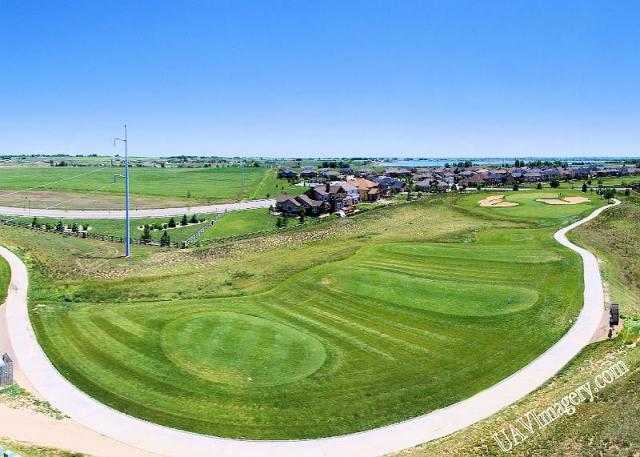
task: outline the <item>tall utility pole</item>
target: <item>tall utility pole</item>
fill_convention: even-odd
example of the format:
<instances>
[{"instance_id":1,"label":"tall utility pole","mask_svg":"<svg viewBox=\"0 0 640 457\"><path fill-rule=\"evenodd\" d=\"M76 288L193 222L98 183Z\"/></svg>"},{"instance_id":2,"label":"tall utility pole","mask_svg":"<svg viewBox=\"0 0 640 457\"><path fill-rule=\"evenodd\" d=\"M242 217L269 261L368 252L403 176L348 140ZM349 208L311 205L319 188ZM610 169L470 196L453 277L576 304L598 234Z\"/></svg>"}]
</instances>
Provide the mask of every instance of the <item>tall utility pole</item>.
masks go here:
<instances>
[{"instance_id":1,"label":"tall utility pole","mask_svg":"<svg viewBox=\"0 0 640 457\"><path fill-rule=\"evenodd\" d=\"M128 148L128 142L127 125L124 124L124 138L115 138L113 143L120 142L124 143L125 156L124 165L125 196L125 218L124 237L125 257L131 257L131 238L130 223L129 208L130 204L129 185L129 171Z\"/></svg>"}]
</instances>

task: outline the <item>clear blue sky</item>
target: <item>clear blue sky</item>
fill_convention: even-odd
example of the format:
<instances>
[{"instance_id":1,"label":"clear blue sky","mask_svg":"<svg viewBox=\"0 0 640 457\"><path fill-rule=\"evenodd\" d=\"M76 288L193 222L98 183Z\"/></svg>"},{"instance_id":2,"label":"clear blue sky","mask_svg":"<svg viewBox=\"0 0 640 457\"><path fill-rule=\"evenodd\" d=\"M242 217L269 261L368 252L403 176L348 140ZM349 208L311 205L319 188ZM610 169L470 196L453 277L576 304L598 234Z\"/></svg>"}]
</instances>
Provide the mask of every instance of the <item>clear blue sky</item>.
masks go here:
<instances>
[{"instance_id":1,"label":"clear blue sky","mask_svg":"<svg viewBox=\"0 0 640 457\"><path fill-rule=\"evenodd\" d=\"M385 1L353 1L283 2L267 1L155 2L77 1L69 2L0 0L0 152L111 153L111 138L119 134L122 121L129 123L132 151L137 154L354 155L429 156L640 155L640 1Z\"/></svg>"}]
</instances>

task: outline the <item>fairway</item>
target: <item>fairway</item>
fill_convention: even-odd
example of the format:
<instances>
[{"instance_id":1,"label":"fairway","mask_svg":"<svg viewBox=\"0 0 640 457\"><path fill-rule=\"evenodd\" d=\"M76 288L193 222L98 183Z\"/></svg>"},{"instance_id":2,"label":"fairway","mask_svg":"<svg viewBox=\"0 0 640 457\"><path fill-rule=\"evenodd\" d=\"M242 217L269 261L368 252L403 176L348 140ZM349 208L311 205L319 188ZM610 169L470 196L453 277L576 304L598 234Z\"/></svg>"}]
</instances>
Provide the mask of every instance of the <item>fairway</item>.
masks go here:
<instances>
[{"instance_id":1,"label":"fairway","mask_svg":"<svg viewBox=\"0 0 640 457\"><path fill-rule=\"evenodd\" d=\"M285 191L291 194L302 193L304 189L277 178L275 169L260 167L182 168L153 168L142 167L130 169L132 201L134 208L193 205L197 204L230 202L248 199L260 199L273 197ZM123 195L123 179L114 179L114 175L121 175L122 169L115 167L0 167L0 204L8 206L48 207L57 203L56 209L71 208L79 209L122 208L122 202L119 196Z\"/></svg>"},{"instance_id":2,"label":"fairway","mask_svg":"<svg viewBox=\"0 0 640 457\"><path fill-rule=\"evenodd\" d=\"M246 271L237 271L218 284L219 274L237 264L235 258L213 269L197 269L169 276L156 269L141 276L138 284L126 277L122 281L68 282L57 293L36 276L30 314L39 339L55 366L77 386L111 407L161 424L210 435L241 438L272 439L311 438L354 432L411 418L462 400L508 376L543 352L567 331L581 306L581 265L578 258L552 241L553 231L603 202L558 207L535 202L537 192L517 194L520 206L511 208L479 208L477 195L384 209L356 219L351 229L337 220L334 228L344 235L327 246L327 240L246 255ZM523 211L545 213L542 226L527 218ZM62 303L53 298L62 292L66 298ZM416 227L430 222L427 232ZM149 301L154 294L165 299ZM513 224L508 211L516 212Z\"/></svg>"}]
</instances>

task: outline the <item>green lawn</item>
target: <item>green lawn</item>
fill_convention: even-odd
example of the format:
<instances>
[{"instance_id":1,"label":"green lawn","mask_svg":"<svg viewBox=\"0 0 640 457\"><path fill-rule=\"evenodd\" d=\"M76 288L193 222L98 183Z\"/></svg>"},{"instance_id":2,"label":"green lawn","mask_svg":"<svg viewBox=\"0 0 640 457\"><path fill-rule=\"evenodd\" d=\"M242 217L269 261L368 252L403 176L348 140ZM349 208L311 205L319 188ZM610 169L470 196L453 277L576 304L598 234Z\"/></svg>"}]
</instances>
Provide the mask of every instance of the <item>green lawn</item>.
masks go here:
<instances>
[{"instance_id":1,"label":"green lawn","mask_svg":"<svg viewBox=\"0 0 640 457\"><path fill-rule=\"evenodd\" d=\"M562 220L576 220L585 212L602 205L602 199L594 193L585 193L564 189L553 190L549 189L539 190L506 191L502 193L495 191L469 194L457 204L471 213L481 215L485 217L527 222L533 220L538 224L547 226L556 225ZM561 197L578 196L588 198L589 202L573 205L551 205L535 200ZM481 207L478 202L490 195L505 195L506 202L513 202L519 205L514 207Z\"/></svg>"},{"instance_id":2,"label":"green lawn","mask_svg":"<svg viewBox=\"0 0 640 457\"><path fill-rule=\"evenodd\" d=\"M151 168L142 167L130 169L131 191L134 196L177 199L192 203L222 202L273 197L285 191L294 194L303 192L303 187L289 185L286 181L277 179L276 170L262 167L182 168ZM93 196L108 195L120 195L124 192L121 178L115 184L113 175L121 174L121 168L101 167L2 167L0 171L0 191L23 191L27 190L89 193ZM24 205L24 196L18 193L15 198Z\"/></svg>"},{"instance_id":3,"label":"green lawn","mask_svg":"<svg viewBox=\"0 0 640 457\"><path fill-rule=\"evenodd\" d=\"M638 339L640 318L640 232L637 228L640 220L640 198L625 198L622 205L607 211L596 219L570 232L569 236L572 241L588 248L598 256L611 301L619 303L625 329L617 339L590 345L550 382L515 405L504 410L488 419L453 435L398 454L403 457L428 457L436 455L467 456L486 456L507 455L527 457L532 456L634 456L640 454L640 422L636 419L640 414L639 388L640 348L630 343ZM587 382L591 384L607 365L620 360L624 361L630 370L629 374L596 393L594 401L581 404L574 415L563 417L544 430L537 433L508 453L501 453L491 436L533 409L538 412Z\"/></svg>"},{"instance_id":4,"label":"green lawn","mask_svg":"<svg viewBox=\"0 0 640 457\"><path fill-rule=\"evenodd\" d=\"M0 240L23 248L32 274L30 314L39 339L55 366L77 386L112 407L161 424L219 436L251 438L307 438L348 433L403 420L457 402L501 380L536 357L568 330L581 305L582 282L579 258L553 241L552 231L603 203L598 201L573 207L537 207L535 192L516 195L523 206L497 212L475 206L482 194L440 198L366 212L352 219L341 220L214 249L161 253L141 249L131 261L110 258L99 242L30 234L18 228L0 228Z\"/></svg>"},{"instance_id":5,"label":"green lawn","mask_svg":"<svg viewBox=\"0 0 640 457\"><path fill-rule=\"evenodd\" d=\"M113 236L122 238L124 235L124 221L121 219L98 219L94 220L74 219L60 219L39 217L36 222L41 225L48 224L54 228L59 220L67 227L71 227L74 223L80 225L88 227L88 233L102 235ZM200 223L190 223L184 227L180 225L182 216L177 216L173 218L177 225L175 228L167 228L171 241L179 242L185 240L204 226L210 224L212 219L219 217L217 214L198 214L199 219L204 221ZM134 241L140 239L145 224L151 225L168 223L171 218L166 217L162 218L151 218L131 219L131 234ZM32 224L33 218L15 218L16 221L22 224L28 225ZM152 230L151 235L154 240L159 240L164 230ZM191 219L191 214L188 214L188 218Z\"/></svg>"}]
</instances>

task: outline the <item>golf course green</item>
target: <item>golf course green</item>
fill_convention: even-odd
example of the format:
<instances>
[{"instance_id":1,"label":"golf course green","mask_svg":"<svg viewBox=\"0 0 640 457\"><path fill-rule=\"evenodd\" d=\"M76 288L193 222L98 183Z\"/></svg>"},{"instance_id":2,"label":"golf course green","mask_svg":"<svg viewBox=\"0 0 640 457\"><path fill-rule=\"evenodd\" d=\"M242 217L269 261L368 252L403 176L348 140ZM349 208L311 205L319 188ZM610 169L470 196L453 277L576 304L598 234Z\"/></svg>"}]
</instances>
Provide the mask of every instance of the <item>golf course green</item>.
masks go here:
<instances>
[{"instance_id":1,"label":"golf course green","mask_svg":"<svg viewBox=\"0 0 640 457\"><path fill-rule=\"evenodd\" d=\"M99 400L130 415L177 428L217 436L258 439L285 439L322 437L359 431L411 418L465 399L512 374L542 353L569 329L582 304L582 276L580 259L553 241L553 232L605 203L598 196L578 205L549 205L536 201L543 192L513 192L505 198L520 205L508 208L479 207L478 202L485 194L437 197L367 212L350 219L238 243L215 251L198 250L179 258L144 248L132 263L105 260L96 241L68 239L50 245L47 253L17 228L1 228L0 237L26 251L32 277L30 315L40 343L58 370L78 387Z\"/></svg>"}]
</instances>

